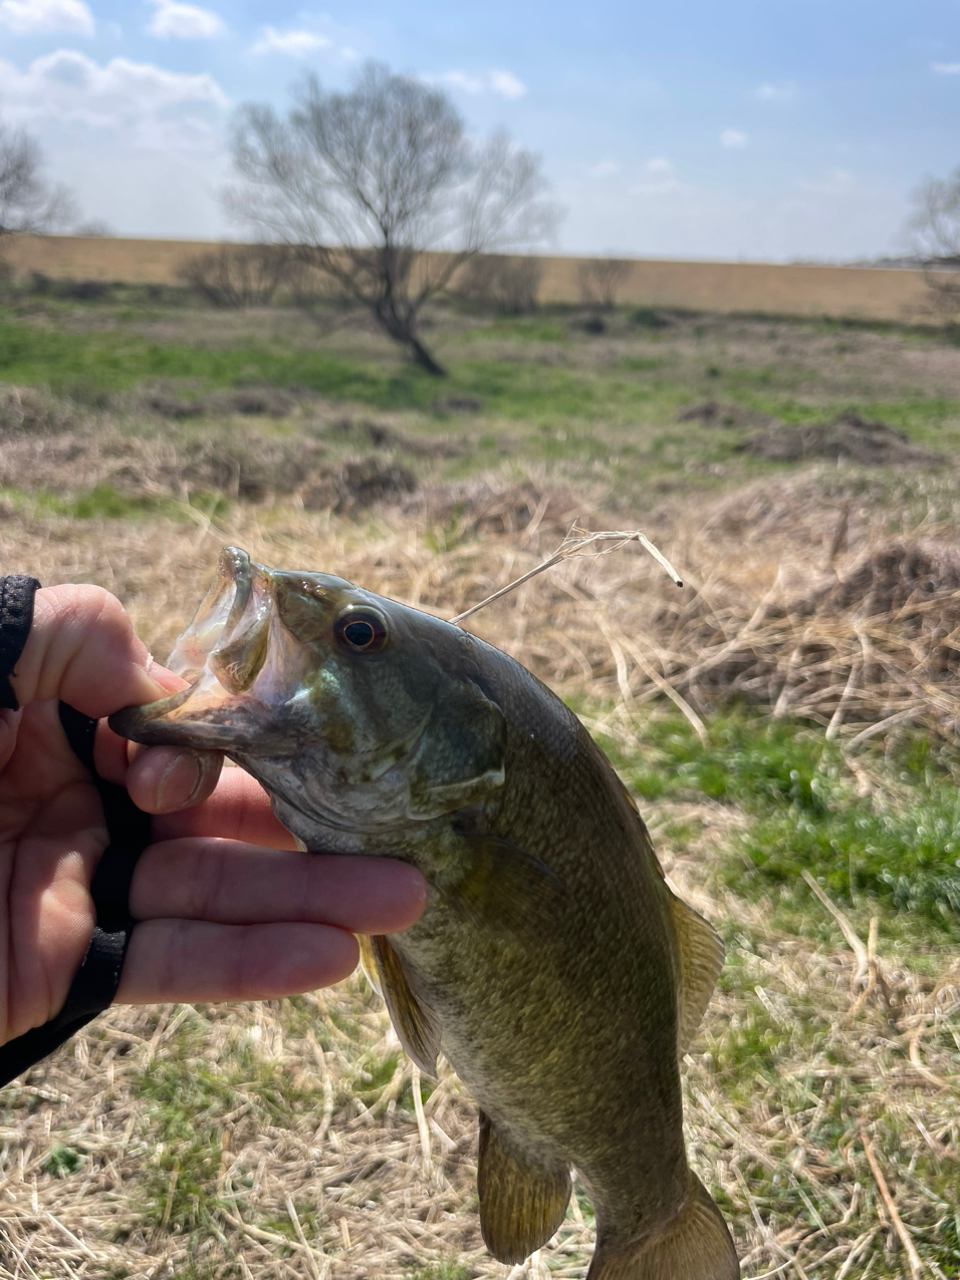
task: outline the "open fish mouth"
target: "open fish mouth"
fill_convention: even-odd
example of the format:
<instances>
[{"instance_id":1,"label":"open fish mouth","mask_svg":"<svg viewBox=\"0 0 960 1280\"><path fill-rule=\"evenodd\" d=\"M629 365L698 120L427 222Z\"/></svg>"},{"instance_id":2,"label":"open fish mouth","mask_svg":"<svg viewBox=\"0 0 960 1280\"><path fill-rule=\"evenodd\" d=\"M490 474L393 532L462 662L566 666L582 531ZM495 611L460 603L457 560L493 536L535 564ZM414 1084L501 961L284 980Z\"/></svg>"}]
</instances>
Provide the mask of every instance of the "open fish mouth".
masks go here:
<instances>
[{"instance_id":1,"label":"open fish mouth","mask_svg":"<svg viewBox=\"0 0 960 1280\"><path fill-rule=\"evenodd\" d=\"M279 663L268 663L272 625L276 616L275 584L271 572L252 562L244 550L227 546L220 555L215 578L186 630L179 636L167 664L170 670L190 682L184 690L146 706L126 708L110 717L110 727L122 735L145 743L183 743L188 725L191 745L211 748L236 746L248 727L256 703L284 701L289 694L289 681L279 679Z\"/></svg>"}]
</instances>

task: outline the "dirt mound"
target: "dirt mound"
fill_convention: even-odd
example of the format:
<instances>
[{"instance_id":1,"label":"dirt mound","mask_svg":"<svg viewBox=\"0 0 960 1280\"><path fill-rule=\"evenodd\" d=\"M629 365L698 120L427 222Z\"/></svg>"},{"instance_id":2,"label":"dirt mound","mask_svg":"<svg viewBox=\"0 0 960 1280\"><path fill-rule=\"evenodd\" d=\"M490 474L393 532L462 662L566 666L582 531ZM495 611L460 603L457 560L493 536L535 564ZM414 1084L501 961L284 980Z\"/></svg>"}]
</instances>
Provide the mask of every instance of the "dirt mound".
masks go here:
<instances>
[{"instance_id":1,"label":"dirt mound","mask_svg":"<svg viewBox=\"0 0 960 1280\"><path fill-rule=\"evenodd\" d=\"M327 428L326 434L333 438L346 438L357 443L369 444L376 448L389 449L421 457L458 457L468 452L467 443L441 439L420 439L412 437L385 424L367 420L356 421L350 418L339 418Z\"/></svg>"},{"instance_id":2,"label":"dirt mound","mask_svg":"<svg viewBox=\"0 0 960 1280\"><path fill-rule=\"evenodd\" d=\"M771 416L734 404L725 404L716 400L710 400L681 409L675 415L674 420L679 423L692 422L711 427L723 428L766 427L773 423Z\"/></svg>"},{"instance_id":3,"label":"dirt mound","mask_svg":"<svg viewBox=\"0 0 960 1280\"><path fill-rule=\"evenodd\" d=\"M814 589L797 590L795 578L761 598L733 576L666 598L653 616L653 625L670 657L669 674L674 686L697 704L740 695L776 714L807 716L838 731L843 721L853 728L912 722L952 738L960 729L960 698L956 687L960 664L960 552L950 543L927 539L894 538L871 545L841 573L823 573Z\"/></svg>"},{"instance_id":4,"label":"dirt mound","mask_svg":"<svg viewBox=\"0 0 960 1280\"><path fill-rule=\"evenodd\" d=\"M163 390L159 390L147 394L144 401L146 408L165 418L178 421L200 416L205 412L202 399L190 400Z\"/></svg>"},{"instance_id":5,"label":"dirt mound","mask_svg":"<svg viewBox=\"0 0 960 1280\"><path fill-rule=\"evenodd\" d=\"M541 530L559 538L563 538L584 510L584 498L565 488L542 487L531 481L499 487L483 481L445 489L429 504L431 517L445 523L455 523L465 532L499 535L528 534Z\"/></svg>"},{"instance_id":6,"label":"dirt mound","mask_svg":"<svg viewBox=\"0 0 960 1280\"><path fill-rule=\"evenodd\" d=\"M951 601L960 594L960 552L955 547L931 540L912 540L896 539L871 550L833 585L822 590L809 600L809 611L854 609L861 616L895 615L897 620L937 613L929 607L933 601ZM960 607L956 614L960 621Z\"/></svg>"},{"instance_id":7,"label":"dirt mound","mask_svg":"<svg viewBox=\"0 0 960 1280\"><path fill-rule=\"evenodd\" d=\"M117 477L128 487L157 485L184 498L198 490L210 490L248 501L262 501L270 497L293 494L303 482L303 477L325 457L326 450L321 442L307 438L269 438L252 431L247 433L232 432L227 438L205 438L184 441L171 449L150 453L148 441L146 456L139 467L135 466Z\"/></svg>"},{"instance_id":8,"label":"dirt mound","mask_svg":"<svg viewBox=\"0 0 960 1280\"><path fill-rule=\"evenodd\" d=\"M144 399L146 407L160 416L174 420L182 420L200 416L223 417L235 414L246 416L268 416L278 418L287 417L299 407L300 399L291 393L271 386L252 386L212 392L203 397L190 399L163 387L157 388L147 393Z\"/></svg>"},{"instance_id":9,"label":"dirt mound","mask_svg":"<svg viewBox=\"0 0 960 1280\"><path fill-rule=\"evenodd\" d=\"M934 454L912 443L904 433L880 421L869 421L850 411L830 423L793 426L771 425L738 446L738 450L768 461L793 462L817 458L841 459L866 466L888 466L901 464L932 465L943 461L942 456Z\"/></svg>"},{"instance_id":10,"label":"dirt mound","mask_svg":"<svg viewBox=\"0 0 960 1280\"><path fill-rule=\"evenodd\" d=\"M269 386L257 387L242 387L231 390L211 393L204 398L204 409L207 414L218 416L237 414L248 416L268 416L278 418L287 417L297 409L301 399L290 392Z\"/></svg>"},{"instance_id":11,"label":"dirt mound","mask_svg":"<svg viewBox=\"0 0 960 1280\"><path fill-rule=\"evenodd\" d=\"M409 469L397 463L372 456L367 458L345 463L341 468L329 467L317 468L298 492L305 508L309 510L329 510L339 514L343 514L381 504L398 503L417 490L417 479Z\"/></svg>"}]
</instances>

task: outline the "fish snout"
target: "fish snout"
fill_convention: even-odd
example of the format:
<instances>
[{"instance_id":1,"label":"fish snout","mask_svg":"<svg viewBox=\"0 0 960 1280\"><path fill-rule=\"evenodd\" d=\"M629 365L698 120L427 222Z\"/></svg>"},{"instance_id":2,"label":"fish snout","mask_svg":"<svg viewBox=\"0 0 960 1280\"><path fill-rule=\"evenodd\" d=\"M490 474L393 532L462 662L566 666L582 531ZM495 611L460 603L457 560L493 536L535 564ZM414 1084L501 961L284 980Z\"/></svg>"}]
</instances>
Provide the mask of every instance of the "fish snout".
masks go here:
<instances>
[{"instance_id":1,"label":"fish snout","mask_svg":"<svg viewBox=\"0 0 960 1280\"><path fill-rule=\"evenodd\" d=\"M230 545L222 550L214 579L188 627L178 638L167 664L170 670L190 682L188 687L166 698L143 706L126 708L110 717L110 725L116 733L149 744L189 741L191 745L217 747L236 726L236 719L229 731L223 723L226 704L248 692L263 669L268 656L271 622L276 613L276 585L273 573L252 562L246 551Z\"/></svg>"}]
</instances>

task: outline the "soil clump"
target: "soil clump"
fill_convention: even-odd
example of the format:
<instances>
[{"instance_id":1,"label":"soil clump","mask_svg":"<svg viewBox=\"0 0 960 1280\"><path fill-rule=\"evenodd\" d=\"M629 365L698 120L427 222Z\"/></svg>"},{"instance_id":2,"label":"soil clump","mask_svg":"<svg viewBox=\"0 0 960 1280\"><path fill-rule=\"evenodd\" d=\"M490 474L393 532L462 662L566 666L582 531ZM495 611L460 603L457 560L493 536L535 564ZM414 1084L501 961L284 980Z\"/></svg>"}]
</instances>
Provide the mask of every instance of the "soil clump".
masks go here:
<instances>
[{"instance_id":1,"label":"soil clump","mask_svg":"<svg viewBox=\"0 0 960 1280\"><path fill-rule=\"evenodd\" d=\"M738 446L738 451L772 462L793 462L822 458L842 460L866 466L933 465L943 461L942 456L928 451L915 444L902 432L880 421L869 421L854 412L846 412L830 423L791 426L770 425Z\"/></svg>"},{"instance_id":2,"label":"soil clump","mask_svg":"<svg viewBox=\"0 0 960 1280\"><path fill-rule=\"evenodd\" d=\"M693 422L709 427L724 428L765 427L772 426L775 420L769 415L734 404L726 404L716 400L710 400L679 410L675 415L675 421L679 423Z\"/></svg>"}]
</instances>

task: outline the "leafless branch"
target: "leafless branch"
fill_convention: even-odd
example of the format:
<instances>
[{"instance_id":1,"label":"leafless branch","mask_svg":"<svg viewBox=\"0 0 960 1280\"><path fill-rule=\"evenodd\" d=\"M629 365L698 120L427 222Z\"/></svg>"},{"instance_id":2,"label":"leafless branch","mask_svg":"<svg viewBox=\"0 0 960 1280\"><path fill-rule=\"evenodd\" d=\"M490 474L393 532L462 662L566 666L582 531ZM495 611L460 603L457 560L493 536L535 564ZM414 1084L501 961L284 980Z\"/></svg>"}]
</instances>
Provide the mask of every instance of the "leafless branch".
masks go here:
<instances>
[{"instance_id":1,"label":"leafless branch","mask_svg":"<svg viewBox=\"0 0 960 1280\"><path fill-rule=\"evenodd\" d=\"M0 121L0 238L11 234L48 231L69 221L73 216L73 200L64 186L51 186L42 175L42 156L36 140L24 130L13 130Z\"/></svg>"},{"instance_id":2,"label":"leafless branch","mask_svg":"<svg viewBox=\"0 0 960 1280\"><path fill-rule=\"evenodd\" d=\"M249 105L241 111L234 136L234 160L241 182L225 194L227 209L266 241L286 245L304 263L327 278L336 294L368 309L384 332L408 348L421 366L434 374L443 371L418 339L419 315L425 303L445 289L474 255L529 245L543 239L556 221L556 209L546 200L539 160L499 133L481 146L467 138L462 120L447 96L439 90L371 62L348 93L325 91L315 77L305 79L294 94L294 106L285 121L268 107Z\"/></svg>"}]
</instances>

